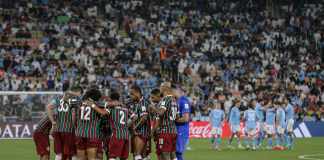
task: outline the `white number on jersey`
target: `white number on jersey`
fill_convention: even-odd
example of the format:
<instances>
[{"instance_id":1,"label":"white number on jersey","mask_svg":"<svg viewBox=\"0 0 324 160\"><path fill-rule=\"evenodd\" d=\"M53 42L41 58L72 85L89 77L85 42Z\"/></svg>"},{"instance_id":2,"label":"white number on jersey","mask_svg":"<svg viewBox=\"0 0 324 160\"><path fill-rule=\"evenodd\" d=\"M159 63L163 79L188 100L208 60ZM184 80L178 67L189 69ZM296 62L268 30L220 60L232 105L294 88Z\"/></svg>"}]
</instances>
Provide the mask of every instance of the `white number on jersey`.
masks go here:
<instances>
[{"instance_id":1,"label":"white number on jersey","mask_svg":"<svg viewBox=\"0 0 324 160\"><path fill-rule=\"evenodd\" d=\"M170 120L173 121L176 119L177 109L176 107L171 107L171 113Z\"/></svg>"},{"instance_id":2,"label":"white number on jersey","mask_svg":"<svg viewBox=\"0 0 324 160\"><path fill-rule=\"evenodd\" d=\"M124 111L120 111L119 113L120 117L120 124L124 125L125 123L125 112Z\"/></svg>"},{"instance_id":3,"label":"white number on jersey","mask_svg":"<svg viewBox=\"0 0 324 160\"><path fill-rule=\"evenodd\" d=\"M87 106L81 106L81 120L90 120L90 117L91 107Z\"/></svg>"},{"instance_id":4,"label":"white number on jersey","mask_svg":"<svg viewBox=\"0 0 324 160\"><path fill-rule=\"evenodd\" d=\"M62 100L60 100L60 104L58 108L58 112L67 112L69 108L69 105L65 102Z\"/></svg>"}]
</instances>

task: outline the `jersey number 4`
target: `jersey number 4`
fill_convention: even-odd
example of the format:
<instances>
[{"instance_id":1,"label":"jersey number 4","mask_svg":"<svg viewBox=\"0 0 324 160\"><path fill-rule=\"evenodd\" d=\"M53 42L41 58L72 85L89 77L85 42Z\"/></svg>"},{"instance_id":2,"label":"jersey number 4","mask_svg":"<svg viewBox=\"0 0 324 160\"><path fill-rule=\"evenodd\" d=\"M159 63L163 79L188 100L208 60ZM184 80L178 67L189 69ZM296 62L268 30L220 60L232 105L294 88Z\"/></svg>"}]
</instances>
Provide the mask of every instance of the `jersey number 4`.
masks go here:
<instances>
[{"instance_id":1,"label":"jersey number 4","mask_svg":"<svg viewBox=\"0 0 324 160\"><path fill-rule=\"evenodd\" d=\"M81 106L81 120L90 120L90 117L91 107L87 106Z\"/></svg>"}]
</instances>

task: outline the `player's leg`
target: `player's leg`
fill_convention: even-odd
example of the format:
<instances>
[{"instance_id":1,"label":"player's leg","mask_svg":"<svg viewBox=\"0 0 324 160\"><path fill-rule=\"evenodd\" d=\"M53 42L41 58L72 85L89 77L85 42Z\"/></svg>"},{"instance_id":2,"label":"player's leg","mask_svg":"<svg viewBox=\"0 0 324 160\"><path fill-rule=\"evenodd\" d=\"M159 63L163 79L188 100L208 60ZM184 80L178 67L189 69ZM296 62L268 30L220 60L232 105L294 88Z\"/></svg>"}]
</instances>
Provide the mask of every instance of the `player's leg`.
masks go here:
<instances>
[{"instance_id":1,"label":"player's leg","mask_svg":"<svg viewBox=\"0 0 324 160\"><path fill-rule=\"evenodd\" d=\"M145 149L145 150L143 154L142 153L143 160L150 160L151 159L150 155L151 151L151 139L149 136L146 142Z\"/></svg>"},{"instance_id":2,"label":"player's leg","mask_svg":"<svg viewBox=\"0 0 324 160\"><path fill-rule=\"evenodd\" d=\"M55 160L62 160L63 147L60 133L59 132L55 132L53 133L54 143L54 151L56 155L55 158Z\"/></svg>"},{"instance_id":3,"label":"player's leg","mask_svg":"<svg viewBox=\"0 0 324 160\"><path fill-rule=\"evenodd\" d=\"M40 159L43 160L50 160L49 155L42 155Z\"/></svg>"},{"instance_id":4,"label":"player's leg","mask_svg":"<svg viewBox=\"0 0 324 160\"><path fill-rule=\"evenodd\" d=\"M185 147L185 141L184 137L183 137L180 135L178 135L176 142L176 156L178 160L183 160L183 154Z\"/></svg>"},{"instance_id":5,"label":"player's leg","mask_svg":"<svg viewBox=\"0 0 324 160\"><path fill-rule=\"evenodd\" d=\"M111 137L110 141L109 142L109 160L114 160L120 157L122 152L122 148L121 148L123 144L121 141L122 140L119 140L115 137Z\"/></svg>"},{"instance_id":6,"label":"player's leg","mask_svg":"<svg viewBox=\"0 0 324 160\"><path fill-rule=\"evenodd\" d=\"M265 134L265 129L263 128L265 128L263 123L261 122L260 121L260 126L258 135L257 140L257 144L258 148L262 146L263 142L263 140L264 140L266 135Z\"/></svg>"},{"instance_id":7,"label":"player's leg","mask_svg":"<svg viewBox=\"0 0 324 160\"><path fill-rule=\"evenodd\" d=\"M221 139L222 132L222 128L217 128L216 130L216 134L215 137L216 135L215 143L215 147L218 151L220 149Z\"/></svg>"},{"instance_id":8,"label":"player's leg","mask_svg":"<svg viewBox=\"0 0 324 160\"><path fill-rule=\"evenodd\" d=\"M86 158L86 143L85 138L77 137L75 137L76 151L76 156L78 160L86 160L87 156Z\"/></svg>"},{"instance_id":9,"label":"player's leg","mask_svg":"<svg viewBox=\"0 0 324 160\"><path fill-rule=\"evenodd\" d=\"M61 133L62 142L61 142L63 147L62 154L62 160L72 160L72 157L75 151L74 152L75 146L74 147L75 143L75 139L74 134L70 133Z\"/></svg>"},{"instance_id":10,"label":"player's leg","mask_svg":"<svg viewBox=\"0 0 324 160\"><path fill-rule=\"evenodd\" d=\"M142 158L142 154L145 146L145 142L144 139L140 138L142 137L136 136L134 138L134 144L133 142L134 149L133 147L134 151L134 159L137 160L141 160Z\"/></svg>"},{"instance_id":11,"label":"player's leg","mask_svg":"<svg viewBox=\"0 0 324 160\"><path fill-rule=\"evenodd\" d=\"M87 160L96 160L97 154L97 148L95 147L91 147L86 149L86 154Z\"/></svg>"},{"instance_id":12,"label":"player's leg","mask_svg":"<svg viewBox=\"0 0 324 160\"><path fill-rule=\"evenodd\" d=\"M80 160L86 160L87 159L86 154L86 150L77 149L77 159Z\"/></svg>"},{"instance_id":13,"label":"player's leg","mask_svg":"<svg viewBox=\"0 0 324 160\"><path fill-rule=\"evenodd\" d=\"M236 134L238 147L240 149L244 148L243 147L241 143L241 137L239 131L237 131Z\"/></svg>"},{"instance_id":14,"label":"player's leg","mask_svg":"<svg viewBox=\"0 0 324 160\"><path fill-rule=\"evenodd\" d=\"M48 135L44 134L41 132L35 132L33 135L33 139L35 143L36 147L37 154L38 154L41 160L48 160L49 158L49 140Z\"/></svg>"},{"instance_id":15,"label":"player's leg","mask_svg":"<svg viewBox=\"0 0 324 160\"><path fill-rule=\"evenodd\" d=\"M122 140L121 146L122 150L120 156L120 160L127 160L129 155L129 140Z\"/></svg>"},{"instance_id":16,"label":"player's leg","mask_svg":"<svg viewBox=\"0 0 324 160\"><path fill-rule=\"evenodd\" d=\"M103 160L103 153L97 153L96 160Z\"/></svg>"}]
</instances>

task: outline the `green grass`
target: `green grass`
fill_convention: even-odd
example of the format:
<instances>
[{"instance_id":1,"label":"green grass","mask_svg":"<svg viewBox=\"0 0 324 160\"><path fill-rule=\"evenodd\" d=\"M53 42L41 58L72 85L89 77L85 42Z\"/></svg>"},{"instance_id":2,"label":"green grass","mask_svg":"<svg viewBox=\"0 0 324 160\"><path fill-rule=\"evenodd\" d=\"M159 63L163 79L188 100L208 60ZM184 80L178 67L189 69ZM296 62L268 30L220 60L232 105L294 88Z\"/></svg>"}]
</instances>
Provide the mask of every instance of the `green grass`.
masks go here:
<instances>
[{"instance_id":1,"label":"green grass","mask_svg":"<svg viewBox=\"0 0 324 160\"><path fill-rule=\"evenodd\" d=\"M311 160L324 160L324 138L311 138L309 139L298 139L295 144L295 148L293 150L285 151L273 151L263 150L257 151L235 150L230 150L225 148L224 147L222 151L218 152L211 149L209 139L195 139L191 140L190 145L192 147L192 151L187 151L185 154L185 159L188 160L298 160L298 156L304 155L323 154L318 156L308 157ZM31 140L0 140L0 160L36 160L37 158L33 141ZM224 140L223 143L227 143Z\"/></svg>"}]
</instances>

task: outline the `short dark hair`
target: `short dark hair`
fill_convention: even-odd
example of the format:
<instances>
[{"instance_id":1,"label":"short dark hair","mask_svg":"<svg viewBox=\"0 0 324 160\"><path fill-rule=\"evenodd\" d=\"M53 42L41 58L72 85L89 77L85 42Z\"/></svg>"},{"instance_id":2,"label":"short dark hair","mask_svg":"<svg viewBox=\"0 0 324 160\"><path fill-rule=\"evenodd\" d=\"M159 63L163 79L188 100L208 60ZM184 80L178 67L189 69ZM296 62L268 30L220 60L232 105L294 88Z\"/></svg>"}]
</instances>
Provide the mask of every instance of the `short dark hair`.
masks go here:
<instances>
[{"instance_id":1,"label":"short dark hair","mask_svg":"<svg viewBox=\"0 0 324 160\"><path fill-rule=\"evenodd\" d=\"M132 84L131 89L134 90L142 95L142 93L141 88L137 85L133 85Z\"/></svg>"},{"instance_id":2,"label":"short dark hair","mask_svg":"<svg viewBox=\"0 0 324 160\"><path fill-rule=\"evenodd\" d=\"M120 98L120 94L118 92L114 91L113 90L110 94L110 99L113 100L119 100Z\"/></svg>"},{"instance_id":3,"label":"short dark hair","mask_svg":"<svg viewBox=\"0 0 324 160\"><path fill-rule=\"evenodd\" d=\"M97 89L90 89L86 91L83 97L83 100L89 99L90 98L95 101L101 100L100 99L102 95L101 92Z\"/></svg>"},{"instance_id":4,"label":"short dark hair","mask_svg":"<svg viewBox=\"0 0 324 160\"><path fill-rule=\"evenodd\" d=\"M160 90L156 88L151 91L151 95L161 95Z\"/></svg>"},{"instance_id":5,"label":"short dark hair","mask_svg":"<svg viewBox=\"0 0 324 160\"><path fill-rule=\"evenodd\" d=\"M62 91L65 92L69 89L70 85L68 84L70 83L64 82L62 86Z\"/></svg>"},{"instance_id":6,"label":"short dark hair","mask_svg":"<svg viewBox=\"0 0 324 160\"><path fill-rule=\"evenodd\" d=\"M83 92L83 88L80 86L73 86L71 89L71 91L81 92L82 95Z\"/></svg>"}]
</instances>

